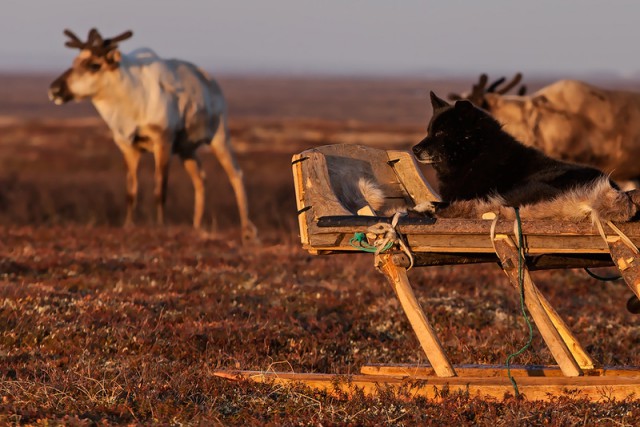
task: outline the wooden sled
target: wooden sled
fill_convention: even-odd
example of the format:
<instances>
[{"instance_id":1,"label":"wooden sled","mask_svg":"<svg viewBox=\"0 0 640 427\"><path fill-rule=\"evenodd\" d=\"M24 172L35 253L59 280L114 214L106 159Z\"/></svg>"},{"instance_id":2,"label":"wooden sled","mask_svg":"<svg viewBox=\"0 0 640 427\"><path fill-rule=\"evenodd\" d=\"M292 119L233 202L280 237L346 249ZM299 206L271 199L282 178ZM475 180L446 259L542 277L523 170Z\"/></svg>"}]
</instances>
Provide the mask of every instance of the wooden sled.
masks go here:
<instances>
[{"instance_id":1,"label":"wooden sled","mask_svg":"<svg viewBox=\"0 0 640 427\"><path fill-rule=\"evenodd\" d=\"M558 366L522 366L510 368L519 392L528 399L543 400L562 395L593 400L640 398L640 368L624 367L607 368L597 365L531 279L529 271L545 269L616 266L635 295L640 297L640 256L635 248L640 242L640 223L617 224L618 232L605 224L606 241L591 223L563 223L544 221L522 221L524 257L521 257L513 221L499 221L405 217L399 219L395 228L411 251L402 251L396 241L392 247L374 256L376 265L392 286L428 360L430 365L375 365L362 367L361 373L340 382L337 375L241 371L219 371L218 375L230 378L250 378L257 381L302 382L312 386L333 390L354 391L354 386L366 392L374 392L382 387L403 387L412 394L436 398L446 393L459 391L471 395L501 399L515 391L504 366L461 366L452 364L416 298L406 273L412 260L414 267L475 263L499 263L513 286L519 290L522 282L527 309ZM308 150L292 158L301 240L305 249L314 254L332 254L358 251L351 240L356 233L366 233L371 225L391 222L391 218L381 216L365 203L357 206L347 195L355 194L359 176L374 181L384 189L389 205L415 205L425 201L437 201L438 197L423 177L410 153L396 150L381 150L355 145L331 145ZM383 237L369 233L369 244ZM625 235L635 244L626 243L621 235Z\"/></svg>"}]
</instances>

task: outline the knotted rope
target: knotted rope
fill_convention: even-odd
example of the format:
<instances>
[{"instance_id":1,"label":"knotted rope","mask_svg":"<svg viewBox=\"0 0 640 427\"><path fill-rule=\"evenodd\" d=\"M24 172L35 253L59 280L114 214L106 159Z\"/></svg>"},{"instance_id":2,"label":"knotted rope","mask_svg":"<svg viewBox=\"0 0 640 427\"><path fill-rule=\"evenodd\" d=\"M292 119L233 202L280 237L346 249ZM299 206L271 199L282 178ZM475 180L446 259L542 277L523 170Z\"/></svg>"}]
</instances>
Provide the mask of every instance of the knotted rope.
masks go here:
<instances>
[{"instance_id":1,"label":"knotted rope","mask_svg":"<svg viewBox=\"0 0 640 427\"><path fill-rule=\"evenodd\" d=\"M377 236L372 245L368 244L364 239L363 233L358 233L350 240L350 244L354 247L367 252L371 252L377 255L384 252L396 244L400 247L403 252L408 256L410 264L407 269L411 269L414 264L414 257L410 249L403 236L397 228L398 222L400 217L407 214L406 212L398 211L393 216L391 223L381 222L371 226L367 230L367 234L373 234ZM358 245L354 244L358 241Z\"/></svg>"}]
</instances>

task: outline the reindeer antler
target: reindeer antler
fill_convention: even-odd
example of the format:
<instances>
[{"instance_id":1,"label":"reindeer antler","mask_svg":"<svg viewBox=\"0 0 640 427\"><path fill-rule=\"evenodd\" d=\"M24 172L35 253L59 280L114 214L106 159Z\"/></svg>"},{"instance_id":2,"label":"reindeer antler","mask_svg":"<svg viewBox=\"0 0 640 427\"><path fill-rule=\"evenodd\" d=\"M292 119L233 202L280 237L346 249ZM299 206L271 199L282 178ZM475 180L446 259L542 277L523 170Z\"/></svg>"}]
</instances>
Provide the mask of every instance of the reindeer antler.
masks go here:
<instances>
[{"instance_id":1,"label":"reindeer antler","mask_svg":"<svg viewBox=\"0 0 640 427\"><path fill-rule=\"evenodd\" d=\"M477 105L481 104L485 91L485 87L488 81L488 76L484 73L480 75L479 80L477 84L472 86L472 90L471 93L462 95L462 94L451 93L447 96L450 100L455 101L466 99L469 100Z\"/></svg>"},{"instance_id":2,"label":"reindeer antler","mask_svg":"<svg viewBox=\"0 0 640 427\"><path fill-rule=\"evenodd\" d=\"M510 81L503 87L499 89L499 86L505 82L506 78L502 77L494 81L487 88L488 77L485 73L481 74L478 83L472 86L471 92L467 95L463 95L452 93L447 97L452 100L457 100L466 99L477 105L483 105L486 93L494 93L502 95L506 93L519 84L522 78L522 74L518 72L511 81ZM519 95L524 95L526 92L526 86L522 85L518 92Z\"/></svg>"},{"instance_id":3,"label":"reindeer antler","mask_svg":"<svg viewBox=\"0 0 640 427\"><path fill-rule=\"evenodd\" d=\"M468 94L463 94L451 93L447 96L450 100L455 101L466 99L469 100L477 105L481 104L485 91L485 87L488 81L488 76L484 73L479 76L479 82L475 85L472 86L472 91Z\"/></svg>"},{"instance_id":4,"label":"reindeer antler","mask_svg":"<svg viewBox=\"0 0 640 427\"><path fill-rule=\"evenodd\" d=\"M496 91L496 93L500 94L504 94L506 93L514 87L520 82L522 78L522 75L519 71L510 82L505 85L502 89Z\"/></svg>"},{"instance_id":5,"label":"reindeer antler","mask_svg":"<svg viewBox=\"0 0 640 427\"><path fill-rule=\"evenodd\" d=\"M87 47L92 47L96 46L97 47L102 45L103 43L103 39L102 37L96 28L92 28L89 32L88 34Z\"/></svg>"},{"instance_id":6,"label":"reindeer antler","mask_svg":"<svg viewBox=\"0 0 640 427\"><path fill-rule=\"evenodd\" d=\"M133 36L133 32L130 30L124 32L119 35L104 40L104 43L110 45L114 45L121 41L131 38Z\"/></svg>"},{"instance_id":7,"label":"reindeer antler","mask_svg":"<svg viewBox=\"0 0 640 427\"><path fill-rule=\"evenodd\" d=\"M117 47L118 42L125 40L133 36L133 32L129 30L111 38L104 39L96 28L92 28L89 32L87 37L87 41L83 42L76 34L66 28L63 33L71 39L65 43L66 46L71 48L86 49L90 49L92 53L99 56L103 55Z\"/></svg>"},{"instance_id":8,"label":"reindeer antler","mask_svg":"<svg viewBox=\"0 0 640 427\"><path fill-rule=\"evenodd\" d=\"M499 85L503 83L506 79L506 77L501 77L495 81L487 88L486 93L493 93Z\"/></svg>"},{"instance_id":9,"label":"reindeer antler","mask_svg":"<svg viewBox=\"0 0 640 427\"><path fill-rule=\"evenodd\" d=\"M85 45L85 43L81 41L77 35L70 30L69 29L65 29L63 33L67 36L70 40L65 43L66 46L70 48L77 48L82 49Z\"/></svg>"},{"instance_id":10,"label":"reindeer antler","mask_svg":"<svg viewBox=\"0 0 640 427\"><path fill-rule=\"evenodd\" d=\"M471 94L466 98L476 105L481 105L484 98L485 90L486 85L488 81L488 75L483 73L480 76L478 84L472 86Z\"/></svg>"}]
</instances>

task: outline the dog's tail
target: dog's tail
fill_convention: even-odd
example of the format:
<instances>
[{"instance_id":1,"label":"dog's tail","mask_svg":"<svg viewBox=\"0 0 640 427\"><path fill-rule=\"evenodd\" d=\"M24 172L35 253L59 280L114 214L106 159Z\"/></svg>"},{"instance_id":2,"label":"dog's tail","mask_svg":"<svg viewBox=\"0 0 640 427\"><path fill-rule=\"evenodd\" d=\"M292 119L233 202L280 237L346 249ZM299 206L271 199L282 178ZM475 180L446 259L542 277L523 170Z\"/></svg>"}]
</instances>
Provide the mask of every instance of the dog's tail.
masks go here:
<instances>
[{"instance_id":1,"label":"dog's tail","mask_svg":"<svg viewBox=\"0 0 640 427\"><path fill-rule=\"evenodd\" d=\"M358 188L361 194L363 199L372 209L377 211L381 209L384 205L386 200L385 194L381 187L375 182L369 179L365 178L360 178L358 182Z\"/></svg>"}]
</instances>

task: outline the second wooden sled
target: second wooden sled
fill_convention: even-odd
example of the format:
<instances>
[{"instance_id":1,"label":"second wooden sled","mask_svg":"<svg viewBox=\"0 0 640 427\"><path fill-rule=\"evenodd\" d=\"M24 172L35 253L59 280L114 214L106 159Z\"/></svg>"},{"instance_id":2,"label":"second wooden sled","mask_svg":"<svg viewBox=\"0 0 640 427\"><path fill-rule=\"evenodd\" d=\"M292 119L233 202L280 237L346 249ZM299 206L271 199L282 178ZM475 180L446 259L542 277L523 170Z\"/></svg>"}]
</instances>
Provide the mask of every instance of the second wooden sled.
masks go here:
<instances>
[{"instance_id":1,"label":"second wooden sled","mask_svg":"<svg viewBox=\"0 0 640 427\"><path fill-rule=\"evenodd\" d=\"M535 285L528 272L535 270L586 267L616 266L635 295L640 297L640 256L635 248L640 242L640 223L617 224L618 230L605 226L606 241L590 223L527 221L522 222L524 257L520 256L513 221L497 221L491 234L492 221L459 219L400 218L395 228L407 242L415 267L455 264L498 262L514 287L519 288L522 276L526 307L557 364L553 366L522 366L510 369L521 394L531 400L543 400L562 395L594 400L640 398L640 367L599 367L581 345L567 325ZM365 203L357 206L349 195L356 193L359 177L374 181L384 189L389 205L415 205L425 201L437 201L438 197L423 177L412 156L406 151L381 150L355 145L329 145L305 151L293 157L292 163L302 245L311 253L320 255L358 251L350 242L355 233L366 233L371 225L391 222L390 218L381 216ZM362 367L360 374L351 376L341 387L348 390L357 387L371 393L382 386L408 388L412 394L435 398L446 392L459 392L500 399L515 391L504 366L459 366L451 362L417 300L406 273L410 263L408 255L395 245L375 257L375 263L391 284L428 360L430 365L374 365ZM218 373L224 377L282 382L301 381L312 386L331 389L339 385L335 375L240 371ZM633 243L624 240L626 235Z\"/></svg>"}]
</instances>

